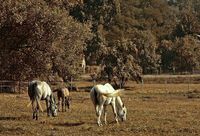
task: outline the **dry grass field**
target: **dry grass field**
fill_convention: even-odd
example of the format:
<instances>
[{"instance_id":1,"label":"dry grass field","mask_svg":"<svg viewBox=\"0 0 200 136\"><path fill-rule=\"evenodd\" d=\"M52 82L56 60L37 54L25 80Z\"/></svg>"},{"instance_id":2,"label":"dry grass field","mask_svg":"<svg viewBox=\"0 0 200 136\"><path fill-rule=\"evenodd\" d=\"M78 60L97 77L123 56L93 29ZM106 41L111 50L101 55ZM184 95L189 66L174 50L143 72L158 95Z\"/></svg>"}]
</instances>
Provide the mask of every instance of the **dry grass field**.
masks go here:
<instances>
[{"instance_id":1,"label":"dry grass field","mask_svg":"<svg viewBox=\"0 0 200 136\"><path fill-rule=\"evenodd\" d=\"M96 135L131 136L136 135L149 136L179 136L200 135L200 84L178 84L149 84L141 85L130 82L128 84L125 92L122 97L122 99L127 107L128 111L127 120L126 122L121 122L118 126L114 121L114 117L110 106L108 109L108 124L101 127L98 127L96 123L96 117L93 106L90 99L88 90L92 84L88 82L78 82L78 86L82 89L78 92L71 92L72 100L72 108L66 112L59 112L58 117L47 117L45 112L39 114L39 121L32 120L32 112L31 107L26 107L29 101L27 93L21 94L12 94L0 93L0 135L4 136L8 135L33 136L37 135L41 136L66 135L72 135L76 136L81 135L85 136L92 135ZM42 103L44 108L45 103Z\"/></svg>"}]
</instances>

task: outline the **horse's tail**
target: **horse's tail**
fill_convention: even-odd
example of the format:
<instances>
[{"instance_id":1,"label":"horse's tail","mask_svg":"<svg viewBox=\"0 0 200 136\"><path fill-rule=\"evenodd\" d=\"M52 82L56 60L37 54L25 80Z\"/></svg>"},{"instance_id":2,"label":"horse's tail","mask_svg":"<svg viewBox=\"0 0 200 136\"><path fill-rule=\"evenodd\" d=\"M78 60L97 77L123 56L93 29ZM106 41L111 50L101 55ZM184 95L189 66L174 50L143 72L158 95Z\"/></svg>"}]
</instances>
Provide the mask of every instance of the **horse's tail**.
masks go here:
<instances>
[{"instance_id":1,"label":"horse's tail","mask_svg":"<svg viewBox=\"0 0 200 136\"><path fill-rule=\"evenodd\" d=\"M37 84L34 80L34 82L32 81L33 82L29 82L28 87L28 93L30 100L30 101L27 105L28 108L33 102L34 104L35 98L35 91Z\"/></svg>"},{"instance_id":2,"label":"horse's tail","mask_svg":"<svg viewBox=\"0 0 200 136\"><path fill-rule=\"evenodd\" d=\"M37 106L38 104L39 110L41 110L43 113L43 109L40 103L40 101L38 97L36 92L37 90L37 85L38 85L37 81L33 81L35 82L31 82L28 87L28 92L31 102L26 106L28 107L32 104L30 103L34 103L36 101Z\"/></svg>"},{"instance_id":3,"label":"horse's tail","mask_svg":"<svg viewBox=\"0 0 200 136\"><path fill-rule=\"evenodd\" d=\"M95 105L99 105L98 95L96 90L94 86L91 90L90 95L92 100L94 104Z\"/></svg>"},{"instance_id":4,"label":"horse's tail","mask_svg":"<svg viewBox=\"0 0 200 136\"><path fill-rule=\"evenodd\" d=\"M43 109L38 98L36 97L37 98L30 100L32 101L28 103L27 106L28 107L33 103L34 103L35 100L39 108L39 110L43 112Z\"/></svg>"},{"instance_id":5,"label":"horse's tail","mask_svg":"<svg viewBox=\"0 0 200 136\"><path fill-rule=\"evenodd\" d=\"M43 109L40 103L40 101L36 96L36 102L38 106L40 111L43 112Z\"/></svg>"},{"instance_id":6,"label":"horse's tail","mask_svg":"<svg viewBox=\"0 0 200 136\"><path fill-rule=\"evenodd\" d=\"M124 89L117 89L117 90L111 93L101 93L101 95L108 97L116 97L121 95Z\"/></svg>"}]
</instances>

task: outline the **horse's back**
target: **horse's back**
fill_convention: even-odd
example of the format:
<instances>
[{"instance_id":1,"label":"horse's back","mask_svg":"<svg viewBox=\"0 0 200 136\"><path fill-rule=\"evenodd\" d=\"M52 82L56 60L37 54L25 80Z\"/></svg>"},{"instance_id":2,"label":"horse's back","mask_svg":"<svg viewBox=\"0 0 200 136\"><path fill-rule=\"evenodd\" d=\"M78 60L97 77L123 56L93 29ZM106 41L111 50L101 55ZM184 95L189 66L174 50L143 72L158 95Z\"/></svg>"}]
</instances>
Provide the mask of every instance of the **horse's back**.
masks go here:
<instances>
[{"instance_id":1,"label":"horse's back","mask_svg":"<svg viewBox=\"0 0 200 136\"><path fill-rule=\"evenodd\" d=\"M69 90L66 88L62 88L62 93L63 91L64 96L69 96Z\"/></svg>"},{"instance_id":2,"label":"horse's back","mask_svg":"<svg viewBox=\"0 0 200 136\"><path fill-rule=\"evenodd\" d=\"M38 83L37 90L39 92L37 92L40 96L41 94L41 99L45 99L46 97L51 95L52 93L50 86L45 82L43 80L39 85Z\"/></svg>"},{"instance_id":3,"label":"horse's back","mask_svg":"<svg viewBox=\"0 0 200 136\"><path fill-rule=\"evenodd\" d=\"M58 98L59 97L62 97L69 96L69 90L66 88L58 88L60 89L56 89L57 93Z\"/></svg>"},{"instance_id":4,"label":"horse's back","mask_svg":"<svg viewBox=\"0 0 200 136\"><path fill-rule=\"evenodd\" d=\"M110 93L113 93L115 90L111 84L107 83L104 85L107 89L109 94Z\"/></svg>"},{"instance_id":5,"label":"horse's back","mask_svg":"<svg viewBox=\"0 0 200 136\"><path fill-rule=\"evenodd\" d=\"M113 99L114 99L112 95L108 95L108 94L111 94L115 92L115 89L108 83L104 84L106 85L102 85L100 84L96 85L91 89L90 94L92 100L94 104L94 105L98 105L102 102L103 102L104 100L105 104L110 104L112 100ZM107 98L107 94L108 96Z\"/></svg>"},{"instance_id":6,"label":"horse's back","mask_svg":"<svg viewBox=\"0 0 200 136\"><path fill-rule=\"evenodd\" d=\"M46 82L42 81L35 80L30 83L28 88L29 96L32 97L36 96L40 98L38 99L45 99L46 97L51 95L52 93L50 86L46 83Z\"/></svg>"},{"instance_id":7,"label":"horse's back","mask_svg":"<svg viewBox=\"0 0 200 136\"><path fill-rule=\"evenodd\" d=\"M94 86L94 89L98 92L104 94L105 94L109 93L107 94L115 92L115 89L108 83L104 84L106 85L101 85L101 84Z\"/></svg>"}]
</instances>

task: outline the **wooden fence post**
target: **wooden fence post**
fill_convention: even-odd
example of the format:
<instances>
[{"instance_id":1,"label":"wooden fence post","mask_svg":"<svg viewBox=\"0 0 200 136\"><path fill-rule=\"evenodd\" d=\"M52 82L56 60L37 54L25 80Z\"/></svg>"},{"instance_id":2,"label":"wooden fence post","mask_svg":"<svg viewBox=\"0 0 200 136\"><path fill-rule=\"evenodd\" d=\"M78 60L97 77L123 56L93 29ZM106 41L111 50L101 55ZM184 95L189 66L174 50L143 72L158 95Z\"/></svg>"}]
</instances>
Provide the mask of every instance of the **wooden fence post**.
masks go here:
<instances>
[{"instance_id":1,"label":"wooden fence post","mask_svg":"<svg viewBox=\"0 0 200 136\"><path fill-rule=\"evenodd\" d=\"M141 89L142 93L143 91L144 80L142 78Z\"/></svg>"},{"instance_id":2,"label":"wooden fence post","mask_svg":"<svg viewBox=\"0 0 200 136\"><path fill-rule=\"evenodd\" d=\"M18 82L19 90L19 94L21 94L21 81Z\"/></svg>"}]
</instances>

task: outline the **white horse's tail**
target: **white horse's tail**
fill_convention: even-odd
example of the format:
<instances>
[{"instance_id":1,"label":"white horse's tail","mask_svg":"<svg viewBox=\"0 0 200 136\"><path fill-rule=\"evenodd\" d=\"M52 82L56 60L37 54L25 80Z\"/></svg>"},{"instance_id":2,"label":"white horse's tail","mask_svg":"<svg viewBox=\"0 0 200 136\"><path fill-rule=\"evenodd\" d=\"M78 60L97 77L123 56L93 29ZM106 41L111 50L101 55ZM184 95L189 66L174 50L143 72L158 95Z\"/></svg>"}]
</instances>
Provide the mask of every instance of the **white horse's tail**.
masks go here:
<instances>
[{"instance_id":1,"label":"white horse's tail","mask_svg":"<svg viewBox=\"0 0 200 136\"><path fill-rule=\"evenodd\" d=\"M29 102L27 105L28 108L30 106L32 102Z\"/></svg>"},{"instance_id":2,"label":"white horse's tail","mask_svg":"<svg viewBox=\"0 0 200 136\"><path fill-rule=\"evenodd\" d=\"M94 105L99 105L98 95L96 90L94 86L91 90L90 94L92 101Z\"/></svg>"},{"instance_id":3,"label":"white horse's tail","mask_svg":"<svg viewBox=\"0 0 200 136\"><path fill-rule=\"evenodd\" d=\"M38 105L39 109L39 110L43 112L43 109L40 103L40 101L36 93L37 88L38 84L38 82L32 82L34 83L30 83L28 87L28 92L31 102L26 106L29 107L32 103L33 105L36 101L36 105Z\"/></svg>"},{"instance_id":4,"label":"white horse's tail","mask_svg":"<svg viewBox=\"0 0 200 136\"><path fill-rule=\"evenodd\" d=\"M43 112L43 109L41 105L39 100L36 98L36 102L38 106L40 111Z\"/></svg>"},{"instance_id":5,"label":"white horse's tail","mask_svg":"<svg viewBox=\"0 0 200 136\"><path fill-rule=\"evenodd\" d=\"M39 100L37 99L35 100L39 108L39 110L43 112L43 109L41 105ZM32 103L32 101L28 103L27 106L28 108Z\"/></svg>"}]
</instances>

